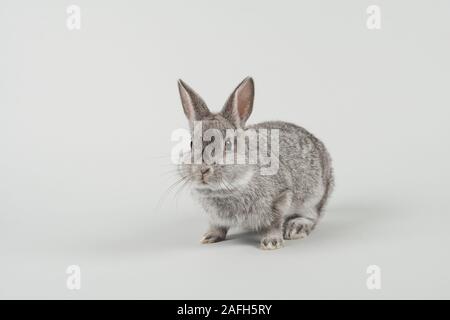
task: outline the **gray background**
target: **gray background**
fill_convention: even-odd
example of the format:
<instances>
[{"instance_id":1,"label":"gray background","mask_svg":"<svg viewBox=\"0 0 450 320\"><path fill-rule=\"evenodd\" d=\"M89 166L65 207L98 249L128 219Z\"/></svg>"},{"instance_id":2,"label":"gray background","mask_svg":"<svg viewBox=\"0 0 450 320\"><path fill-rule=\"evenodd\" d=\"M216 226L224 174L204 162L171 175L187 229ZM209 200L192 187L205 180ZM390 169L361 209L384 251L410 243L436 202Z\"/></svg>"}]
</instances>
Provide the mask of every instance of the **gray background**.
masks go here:
<instances>
[{"instance_id":1,"label":"gray background","mask_svg":"<svg viewBox=\"0 0 450 320\"><path fill-rule=\"evenodd\" d=\"M0 1L0 298L371 298L450 298L449 169L450 1L315 1L196 1ZM228 241L212 245L199 245L207 221L187 190L164 192L176 178L170 171L171 131L187 126L177 92L176 79L181 77L199 92L214 111L219 109L233 88L248 74L256 81L256 100L251 122L284 119L302 125L324 141L333 155L337 185L322 223L308 239L288 242L284 249L272 252L259 251L256 237L235 230ZM83 287L78 292L66 289L66 266L73 264L81 266ZM72 3L81 6L82 28L78 32L66 29L66 7ZM366 288L366 268L373 263L382 269L382 290L371 291ZM373 3L381 7L382 30L366 29L366 8Z\"/></svg>"}]
</instances>

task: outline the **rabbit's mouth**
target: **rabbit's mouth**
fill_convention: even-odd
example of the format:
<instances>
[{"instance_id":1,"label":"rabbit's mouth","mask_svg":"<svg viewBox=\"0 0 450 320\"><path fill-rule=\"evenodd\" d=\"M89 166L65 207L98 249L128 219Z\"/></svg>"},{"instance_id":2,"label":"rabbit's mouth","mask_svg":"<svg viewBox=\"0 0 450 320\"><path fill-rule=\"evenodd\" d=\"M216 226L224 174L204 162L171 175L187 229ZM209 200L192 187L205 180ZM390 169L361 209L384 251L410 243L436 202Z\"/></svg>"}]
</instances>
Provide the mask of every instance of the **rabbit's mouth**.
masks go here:
<instances>
[{"instance_id":1,"label":"rabbit's mouth","mask_svg":"<svg viewBox=\"0 0 450 320\"><path fill-rule=\"evenodd\" d=\"M204 177L200 177L198 181L197 182L197 187L203 189L212 189L214 187L213 184Z\"/></svg>"},{"instance_id":2,"label":"rabbit's mouth","mask_svg":"<svg viewBox=\"0 0 450 320\"><path fill-rule=\"evenodd\" d=\"M195 188L201 190L220 190L222 184L218 181L215 180L210 177L200 176L197 180L195 184Z\"/></svg>"}]
</instances>

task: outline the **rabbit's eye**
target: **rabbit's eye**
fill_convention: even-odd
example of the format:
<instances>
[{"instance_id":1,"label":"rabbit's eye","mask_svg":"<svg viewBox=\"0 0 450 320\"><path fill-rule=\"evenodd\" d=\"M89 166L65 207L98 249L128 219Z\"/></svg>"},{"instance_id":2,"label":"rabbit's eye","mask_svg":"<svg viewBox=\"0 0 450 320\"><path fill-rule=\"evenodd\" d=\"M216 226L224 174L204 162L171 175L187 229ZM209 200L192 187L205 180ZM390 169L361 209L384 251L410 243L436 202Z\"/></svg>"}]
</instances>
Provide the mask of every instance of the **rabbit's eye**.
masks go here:
<instances>
[{"instance_id":1,"label":"rabbit's eye","mask_svg":"<svg viewBox=\"0 0 450 320\"><path fill-rule=\"evenodd\" d=\"M228 139L225 141L225 148L228 150L230 150L232 145L231 141Z\"/></svg>"}]
</instances>

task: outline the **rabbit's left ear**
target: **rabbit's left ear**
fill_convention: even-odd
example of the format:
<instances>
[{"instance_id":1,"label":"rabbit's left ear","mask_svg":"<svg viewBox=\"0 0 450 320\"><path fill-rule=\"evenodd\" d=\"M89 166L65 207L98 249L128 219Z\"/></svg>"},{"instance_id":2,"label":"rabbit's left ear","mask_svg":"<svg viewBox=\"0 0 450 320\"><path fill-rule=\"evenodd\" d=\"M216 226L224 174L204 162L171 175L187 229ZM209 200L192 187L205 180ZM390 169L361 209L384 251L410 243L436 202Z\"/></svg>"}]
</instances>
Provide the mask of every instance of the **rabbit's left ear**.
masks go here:
<instances>
[{"instance_id":1,"label":"rabbit's left ear","mask_svg":"<svg viewBox=\"0 0 450 320\"><path fill-rule=\"evenodd\" d=\"M222 110L222 115L238 127L244 127L246 122L250 115L252 111L254 98L254 83L252 77L247 77L241 82L233 92L226 103Z\"/></svg>"}]
</instances>

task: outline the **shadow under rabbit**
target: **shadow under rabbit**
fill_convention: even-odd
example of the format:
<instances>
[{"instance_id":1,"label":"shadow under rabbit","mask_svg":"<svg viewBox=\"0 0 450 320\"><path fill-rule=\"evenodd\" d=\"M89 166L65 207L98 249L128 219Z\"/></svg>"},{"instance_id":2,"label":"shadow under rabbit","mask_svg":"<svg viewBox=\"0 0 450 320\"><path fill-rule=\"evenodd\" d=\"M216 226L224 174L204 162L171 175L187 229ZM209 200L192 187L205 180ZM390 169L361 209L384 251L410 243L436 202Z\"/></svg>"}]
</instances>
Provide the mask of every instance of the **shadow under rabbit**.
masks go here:
<instances>
[{"instance_id":1,"label":"shadow under rabbit","mask_svg":"<svg viewBox=\"0 0 450 320\"><path fill-rule=\"evenodd\" d=\"M258 248L261 237L258 233L237 228L231 229L225 240L219 244L200 245L200 240L207 227L202 217L178 220L174 219L161 221L157 224L139 226L138 228L128 228L125 233L106 236L93 240L89 248L98 252L122 252L126 253L147 252L167 252L194 249L203 246L232 246L243 245ZM317 227L308 238L304 239L286 241L285 246L295 246L307 243L310 245L326 243L330 241L337 242L347 238L352 238L354 234L377 228L387 223L392 216L392 209L377 206L367 203L358 204L331 206L326 210L325 215Z\"/></svg>"}]
</instances>

